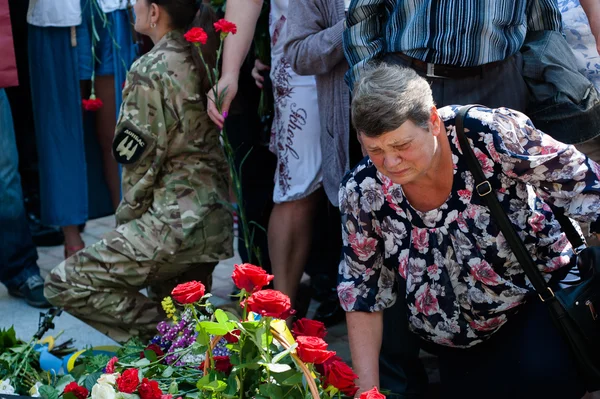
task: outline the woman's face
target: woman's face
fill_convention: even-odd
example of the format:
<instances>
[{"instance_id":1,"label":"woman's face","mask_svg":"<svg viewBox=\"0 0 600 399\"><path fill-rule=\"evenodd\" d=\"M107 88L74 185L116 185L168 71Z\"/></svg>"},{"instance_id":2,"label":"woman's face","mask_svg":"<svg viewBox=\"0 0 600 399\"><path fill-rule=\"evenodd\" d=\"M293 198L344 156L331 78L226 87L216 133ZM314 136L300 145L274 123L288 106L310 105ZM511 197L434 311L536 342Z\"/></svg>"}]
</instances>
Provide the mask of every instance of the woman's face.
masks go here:
<instances>
[{"instance_id":1,"label":"woman's face","mask_svg":"<svg viewBox=\"0 0 600 399\"><path fill-rule=\"evenodd\" d=\"M151 23L156 21L153 20L153 12L154 14L157 7L156 4L150 3L150 0L137 0L134 6L135 20L134 30L139 33L143 34L148 35L151 30ZM155 15L154 19L156 19Z\"/></svg>"},{"instance_id":2,"label":"woman's face","mask_svg":"<svg viewBox=\"0 0 600 399\"><path fill-rule=\"evenodd\" d=\"M430 170L439 147L437 137L440 133L440 127L441 123L434 110L430 119L428 129L421 128L409 120L395 130L383 134L377 137L368 137L361 134L362 143L367 153L379 172L390 178L394 183L403 185L416 182Z\"/></svg>"}]
</instances>

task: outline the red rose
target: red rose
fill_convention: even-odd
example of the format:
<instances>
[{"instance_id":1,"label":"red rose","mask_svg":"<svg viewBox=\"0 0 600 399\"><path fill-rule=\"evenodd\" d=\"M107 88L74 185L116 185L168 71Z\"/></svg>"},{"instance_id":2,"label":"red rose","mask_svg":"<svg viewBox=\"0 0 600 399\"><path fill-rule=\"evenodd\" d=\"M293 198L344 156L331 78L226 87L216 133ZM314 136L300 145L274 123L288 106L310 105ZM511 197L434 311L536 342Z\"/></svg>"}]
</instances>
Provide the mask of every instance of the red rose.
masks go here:
<instances>
[{"instance_id":1,"label":"red rose","mask_svg":"<svg viewBox=\"0 0 600 399\"><path fill-rule=\"evenodd\" d=\"M229 343L237 343L239 340L240 334L240 330L237 330L237 329L229 333L227 333L224 337L224 339Z\"/></svg>"},{"instance_id":2,"label":"red rose","mask_svg":"<svg viewBox=\"0 0 600 399\"><path fill-rule=\"evenodd\" d=\"M89 391L84 387L80 386L75 382L74 381L65 386L65 387L63 392L66 393L70 392L74 394L78 399L85 399L88 397Z\"/></svg>"},{"instance_id":3,"label":"red rose","mask_svg":"<svg viewBox=\"0 0 600 399\"><path fill-rule=\"evenodd\" d=\"M191 281L191 282L180 284L173 289L171 293L173 299L182 304L190 304L196 302L205 295L205 286L201 282L195 281Z\"/></svg>"},{"instance_id":4,"label":"red rose","mask_svg":"<svg viewBox=\"0 0 600 399\"><path fill-rule=\"evenodd\" d=\"M184 38L189 42L193 43L197 43L206 44L208 37L206 33L203 29L198 27L194 27L189 30L184 34Z\"/></svg>"},{"instance_id":5,"label":"red rose","mask_svg":"<svg viewBox=\"0 0 600 399\"><path fill-rule=\"evenodd\" d=\"M303 362L308 363L319 364L323 363L330 358L334 356L336 352L327 350L327 343L323 339L316 337L304 336L300 336L296 338L298 345L297 349L298 355Z\"/></svg>"},{"instance_id":6,"label":"red rose","mask_svg":"<svg viewBox=\"0 0 600 399\"><path fill-rule=\"evenodd\" d=\"M246 303L248 306L249 310L262 316L285 319L295 312L291 308L291 303L288 296L276 290L263 290L254 293L247 299Z\"/></svg>"},{"instance_id":7,"label":"red rose","mask_svg":"<svg viewBox=\"0 0 600 399\"><path fill-rule=\"evenodd\" d=\"M106 373L111 374L115 372L115 365L118 361L118 357L114 357L110 359L106 366L105 371Z\"/></svg>"},{"instance_id":8,"label":"red rose","mask_svg":"<svg viewBox=\"0 0 600 399\"><path fill-rule=\"evenodd\" d=\"M248 293L252 293L261 289L272 281L274 277L273 275L269 275L265 270L257 266L246 263L241 265L234 265L234 270L232 274L232 279L237 288L246 290Z\"/></svg>"},{"instance_id":9,"label":"red rose","mask_svg":"<svg viewBox=\"0 0 600 399\"><path fill-rule=\"evenodd\" d=\"M145 358L145 353L143 353L147 350L150 350L154 352L157 356L158 357L164 356L164 352L162 350L159 345L155 344L149 344L145 349L145 350L140 352L140 358Z\"/></svg>"},{"instance_id":10,"label":"red rose","mask_svg":"<svg viewBox=\"0 0 600 399\"><path fill-rule=\"evenodd\" d=\"M123 372L121 376L117 378L116 383L117 381L117 386L120 392L127 393L131 393L135 392L139 384L139 378L137 369L128 369Z\"/></svg>"},{"instance_id":11,"label":"red rose","mask_svg":"<svg viewBox=\"0 0 600 399\"><path fill-rule=\"evenodd\" d=\"M324 323L315 320L311 320L306 318L301 319L296 321L293 325L292 333L297 337L300 336L312 336L321 338L325 338L327 332L326 332Z\"/></svg>"},{"instance_id":12,"label":"red rose","mask_svg":"<svg viewBox=\"0 0 600 399\"><path fill-rule=\"evenodd\" d=\"M214 365L216 370L223 373L229 375L233 367L228 356L213 356ZM201 367L202 371L204 369L205 363L203 363ZM206 359L205 362L209 361L209 359Z\"/></svg>"},{"instance_id":13,"label":"red rose","mask_svg":"<svg viewBox=\"0 0 600 399\"><path fill-rule=\"evenodd\" d=\"M374 387L374 388L368 391L364 392L360 395L360 399L386 399L386 396L382 394L378 391L377 387Z\"/></svg>"},{"instance_id":14,"label":"red rose","mask_svg":"<svg viewBox=\"0 0 600 399\"><path fill-rule=\"evenodd\" d=\"M90 97L89 99L83 99L82 102L83 108L87 111L96 111L100 109L103 105L103 101L99 99L94 97Z\"/></svg>"},{"instance_id":15,"label":"red rose","mask_svg":"<svg viewBox=\"0 0 600 399\"><path fill-rule=\"evenodd\" d=\"M158 382L151 380L146 379L148 378L143 378L142 382L138 390L141 399L161 399L162 394L163 394L159 387Z\"/></svg>"},{"instance_id":16,"label":"red rose","mask_svg":"<svg viewBox=\"0 0 600 399\"><path fill-rule=\"evenodd\" d=\"M338 389L347 396L353 397L358 389L359 388L355 385L355 381L358 377L353 371L351 367L344 362L338 356L334 356L322 364L325 380L327 385L331 385Z\"/></svg>"},{"instance_id":17,"label":"red rose","mask_svg":"<svg viewBox=\"0 0 600 399\"><path fill-rule=\"evenodd\" d=\"M224 19L220 19L215 23L213 24L216 32L221 32L224 34L236 34L237 32L237 28L235 24L231 22Z\"/></svg>"}]
</instances>

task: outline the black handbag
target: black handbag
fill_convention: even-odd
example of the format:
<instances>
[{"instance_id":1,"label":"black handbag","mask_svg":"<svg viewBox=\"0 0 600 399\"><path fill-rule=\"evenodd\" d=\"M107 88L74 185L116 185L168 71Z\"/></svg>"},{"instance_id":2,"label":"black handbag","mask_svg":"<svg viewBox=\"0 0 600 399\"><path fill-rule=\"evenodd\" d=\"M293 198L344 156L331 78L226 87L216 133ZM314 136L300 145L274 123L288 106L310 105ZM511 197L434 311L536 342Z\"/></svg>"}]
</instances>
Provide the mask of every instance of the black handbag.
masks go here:
<instances>
[{"instance_id":1,"label":"black handbag","mask_svg":"<svg viewBox=\"0 0 600 399\"><path fill-rule=\"evenodd\" d=\"M523 65L522 75L530 94L530 101L525 112L537 128L549 134L558 141L570 144L578 144L594 138L600 135L600 95L592 83L579 70L575 55L560 31L532 31L527 33L524 43L520 51L522 55Z\"/></svg>"},{"instance_id":2,"label":"black handbag","mask_svg":"<svg viewBox=\"0 0 600 399\"><path fill-rule=\"evenodd\" d=\"M470 109L477 104L460 107L455 120L457 135L463 154L474 179L477 193L487 204L493 217L520 264L531 282L541 301L546 304L555 325L569 346L589 392L600 390L600 313L600 247L587 248L569 219L561 210L553 208L555 216L560 223L563 231L572 243L578 257L577 262L582 281L576 285L554 291L548 285L519 237L502 207L490 183L486 178L464 132L464 119Z\"/></svg>"}]
</instances>

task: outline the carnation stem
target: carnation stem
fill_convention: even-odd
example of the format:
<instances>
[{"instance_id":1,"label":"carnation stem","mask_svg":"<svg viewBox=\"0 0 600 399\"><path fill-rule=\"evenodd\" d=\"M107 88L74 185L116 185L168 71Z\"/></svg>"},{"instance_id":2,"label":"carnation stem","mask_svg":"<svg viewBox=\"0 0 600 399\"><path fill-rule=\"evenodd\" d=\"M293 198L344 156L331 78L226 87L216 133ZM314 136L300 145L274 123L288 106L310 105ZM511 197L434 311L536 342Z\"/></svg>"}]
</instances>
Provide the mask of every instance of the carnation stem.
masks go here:
<instances>
[{"instance_id":1,"label":"carnation stem","mask_svg":"<svg viewBox=\"0 0 600 399\"><path fill-rule=\"evenodd\" d=\"M96 47L98 34L97 33L95 25L94 10L92 9L90 13L91 18L92 34L92 44L91 48L92 56L92 65L91 86L91 90L90 99L95 99L95 78L96 70L95 66L96 62ZM92 7L91 3L86 5L87 6Z\"/></svg>"}]
</instances>

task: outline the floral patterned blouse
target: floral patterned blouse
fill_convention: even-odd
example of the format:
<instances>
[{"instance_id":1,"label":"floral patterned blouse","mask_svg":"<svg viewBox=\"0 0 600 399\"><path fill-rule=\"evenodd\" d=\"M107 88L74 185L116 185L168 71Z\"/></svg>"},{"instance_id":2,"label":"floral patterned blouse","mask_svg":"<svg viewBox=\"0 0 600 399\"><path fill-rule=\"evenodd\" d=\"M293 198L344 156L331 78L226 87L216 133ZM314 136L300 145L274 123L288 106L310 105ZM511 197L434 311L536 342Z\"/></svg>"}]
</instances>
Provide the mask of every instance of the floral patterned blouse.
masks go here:
<instances>
[{"instance_id":1,"label":"floral patterned blouse","mask_svg":"<svg viewBox=\"0 0 600 399\"><path fill-rule=\"evenodd\" d=\"M397 293L397 275L405 280L409 322L412 330L424 338L439 344L458 347L470 347L488 338L503 325L533 291L531 285L481 198L474 192L474 181L463 158L456 135L454 120L458 107L452 106L438 110L449 136L454 166L454 176L451 194L442 206L426 213L413 209L403 193L402 187L377 171L367 157L343 179L339 195L344 240L343 259L340 264L338 294L345 311L375 312L391 306L395 301ZM556 141L535 128L524 114L506 108L492 109L478 107L470 110L465 122L465 129L486 176L496 191L499 200L538 266L549 281L555 271L569 265L573 253L571 244L562 232L548 204L564 208L567 215L581 221L595 221L600 207L600 167L574 148Z\"/></svg>"}]
</instances>

